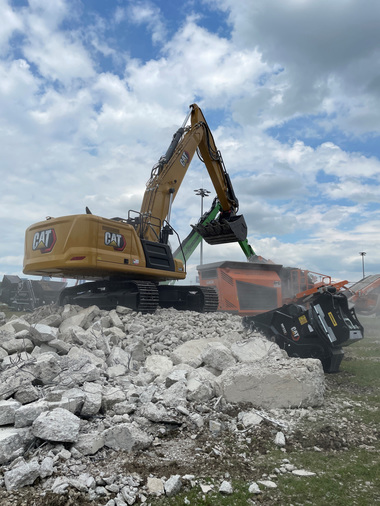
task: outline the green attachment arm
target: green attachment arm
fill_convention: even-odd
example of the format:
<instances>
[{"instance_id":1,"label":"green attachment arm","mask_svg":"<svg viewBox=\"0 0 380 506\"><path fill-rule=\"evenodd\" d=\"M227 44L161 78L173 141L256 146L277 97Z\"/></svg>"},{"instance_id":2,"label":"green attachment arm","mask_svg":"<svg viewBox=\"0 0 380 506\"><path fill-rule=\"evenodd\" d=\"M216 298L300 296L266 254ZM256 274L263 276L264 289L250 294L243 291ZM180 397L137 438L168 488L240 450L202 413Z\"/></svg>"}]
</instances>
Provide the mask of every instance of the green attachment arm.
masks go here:
<instances>
[{"instance_id":1,"label":"green attachment arm","mask_svg":"<svg viewBox=\"0 0 380 506\"><path fill-rule=\"evenodd\" d=\"M239 244L248 261L250 262L255 260L257 257L257 256L250 244L249 244L247 239L243 240L245 241L239 241Z\"/></svg>"},{"instance_id":2,"label":"green attachment arm","mask_svg":"<svg viewBox=\"0 0 380 506\"><path fill-rule=\"evenodd\" d=\"M202 240L202 237L194 228L187 237L186 237L182 243L182 247L177 248L173 255L177 259L181 260L183 262L187 262L188 260ZM208 211L199 219L199 224L205 225L213 220L217 217L218 213L222 211L222 207L219 201L215 199L209 211ZM238 242L248 262L256 262L257 256L247 239Z\"/></svg>"},{"instance_id":3,"label":"green attachment arm","mask_svg":"<svg viewBox=\"0 0 380 506\"><path fill-rule=\"evenodd\" d=\"M184 240L182 243L182 247L178 247L173 254L173 257L180 260L185 263L186 263L197 247L201 243L202 237L197 231L193 229L190 233ZM215 199L210 210L201 217L199 221L202 225L204 225L215 219L218 214L222 209L221 205L217 199Z\"/></svg>"}]
</instances>

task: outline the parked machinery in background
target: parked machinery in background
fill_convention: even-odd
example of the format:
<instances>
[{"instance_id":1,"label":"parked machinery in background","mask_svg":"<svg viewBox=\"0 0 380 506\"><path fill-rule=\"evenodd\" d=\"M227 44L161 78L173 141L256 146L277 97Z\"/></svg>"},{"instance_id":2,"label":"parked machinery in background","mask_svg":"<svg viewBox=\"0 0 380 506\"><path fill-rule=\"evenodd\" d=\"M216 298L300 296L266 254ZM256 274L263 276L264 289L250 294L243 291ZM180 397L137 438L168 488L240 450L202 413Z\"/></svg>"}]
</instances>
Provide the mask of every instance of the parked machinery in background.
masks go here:
<instances>
[{"instance_id":1,"label":"parked machinery in background","mask_svg":"<svg viewBox=\"0 0 380 506\"><path fill-rule=\"evenodd\" d=\"M0 301L6 304L11 309L17 311L32 311L38 307L43 305L47 305L57 303L62 290L66 287L67 283L63 281L41 280L32 280L14 275L4 275L1 285L0 292Z\"/></svg>"}]
</instances>

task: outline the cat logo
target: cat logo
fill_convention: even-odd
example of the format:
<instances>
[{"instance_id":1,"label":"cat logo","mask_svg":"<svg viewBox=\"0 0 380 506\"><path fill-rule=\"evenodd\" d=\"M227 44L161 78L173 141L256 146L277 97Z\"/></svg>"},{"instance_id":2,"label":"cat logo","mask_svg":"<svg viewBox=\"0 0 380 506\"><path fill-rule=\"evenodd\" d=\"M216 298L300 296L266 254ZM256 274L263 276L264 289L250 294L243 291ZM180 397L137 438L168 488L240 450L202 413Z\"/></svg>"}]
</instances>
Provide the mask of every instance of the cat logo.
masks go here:
<instances>
[{"instance_id":1,"label":"cat logo","mask_svg":"<svg viewBox=\"0 0 380 506\"><path fill-rule=\"evenodd\" d=\"M126 244L126 241L123 235L107 231L109 232L105 232L104 238L104 242L106 246L111 246L113 247L115 251L121 251L125 248Z\"/></svg>"},{"instance_id":2,"label":"cat logo","mask_svg":"<svg viewBox=\"0 0 380 506\"><path fill-rule=\"evenodd\" d=\"M294 341L299 341L300 337L299 333L296 327L294 325L290 330L291 332L293 342Z\"/></svg>"},{"instance_id":3,"label":"cat logo","mask_svg":"<svg viewBox=\"0 0 380 506\"><path fill-rule=\"evenodd\" d=\"M51 252L57 240L55 231L52 227L51 229L45 229L47 230L38 231L34 234L32 247L33 251L39 250L43 253L47 253Z\"/></svg>"}]
</instances>

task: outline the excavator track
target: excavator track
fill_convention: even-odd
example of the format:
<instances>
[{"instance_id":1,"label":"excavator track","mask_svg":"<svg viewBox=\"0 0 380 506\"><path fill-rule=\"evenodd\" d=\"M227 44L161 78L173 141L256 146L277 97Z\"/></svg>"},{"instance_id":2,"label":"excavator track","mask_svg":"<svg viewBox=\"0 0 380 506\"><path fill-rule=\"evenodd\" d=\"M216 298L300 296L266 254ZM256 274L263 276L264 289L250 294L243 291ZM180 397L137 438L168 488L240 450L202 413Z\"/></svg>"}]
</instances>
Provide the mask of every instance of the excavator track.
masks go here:
<instances>
[{"instance_id":1,"label":"excavator track","mask_svg":"<svg viewBox=\"0 0 380 506\"><path fill-rule=\"evenodd\" d=\"M138 289L139 298L139 302L138 307L135 309L143 313L153 313L157 308L159 304L159 293L155 284L151 282L147 281L135 281L133 282Z\"/></svg>"},{"instance_id":2,"label":"excavator track","mask_svg":"<svg viewBox=\"0 0 380 506\"><path fill-rule=\"evenodd\" d=\"M109 310L114 309L117 305L124 306L143 313L154 313L159 306L165 308L174 308L178 310L189 310L199 312L215 312L218 307L218 294L212 287L171 285L157 285L149 281L142 281L138 280L128 281L124 280L108 281L101 280L67 288L62 291L59 300L59 305L74 304L86 307L96 305L101 309Z\"/></svg>"},{"instance_id":3,"label":"excavator track","mask_svg":"<svg viewBox=\"0 0 380 506\"><path fill-rule=\"evenodd\" d=\"M176 285L159 285L160 302L159 303L161 307L166 308L172 307L178 310L188 310L202 313L205 312L213 312L217 310L218 306L218 295L214 288L210 287L204 287L197 285L192 286Z\"/></svg>"},{"instance_id":4,"label":"excavator track","mask_svg":"<svg viewBox=\"0 0 380 506\"><path fill-rule=\"evenodd\" d=\"M210 287L200 287L202 291L204 298L204 305L203 312L213 312L217 311L219 303L218 295L215 289L214 289Z\"/></svg>"},{"instance_id":5,"label":"excavator track","mask_svg":"<svg viewBox=\"0 0 380 506\"><path fill-rule=\"evenodd\" d=\"M61 293L59 300L59 305L70 304L75 304L84 307L88 307L92 305L97 305L100 309L113 310L117 305L129 307L134 310L144 313L152 313L157 309L159 302L159 296L157 288L154 283L148 281L132 280L134 281L120 280L113 281L105 280L90 282L80 285L64 289Z\"/></svg>"}]
</instances>

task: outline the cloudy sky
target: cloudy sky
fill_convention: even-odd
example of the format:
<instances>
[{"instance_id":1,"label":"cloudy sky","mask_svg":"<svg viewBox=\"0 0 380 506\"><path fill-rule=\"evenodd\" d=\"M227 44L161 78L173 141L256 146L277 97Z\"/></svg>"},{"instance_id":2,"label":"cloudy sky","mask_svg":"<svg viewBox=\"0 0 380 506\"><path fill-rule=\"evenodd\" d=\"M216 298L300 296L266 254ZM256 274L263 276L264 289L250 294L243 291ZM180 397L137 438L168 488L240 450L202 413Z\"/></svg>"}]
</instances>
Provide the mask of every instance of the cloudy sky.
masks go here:
<instances>
[{"instance_id":1,"label":"cloudy sky","mask_svg":"<svg viewBox=\"0 0 380 506\"><path fill-rule=\"evenodd\" d=\"M362 277L361 251L365 251L365 274L380 273L380 3L376 0L141 0L0 0L0 171L1 175L0 222L0 274L22 274L24 231L31 224L49 217L83 213L87 205L93 213L104 217L127 216L129 209L139 210L151 168L167 148L176 129L181 125L191 103L195 102L202 108L225 162L248 225L249 240L256 253L283 265L296 266L354 282ZM204 166L194 158L172 209L172 224L183 239L200 216L200 199L193 190L203 187L215 193ZM245 259L238 245L204 246L204 262ZM199 264L199 250L190 260L189 279L193 282L194 265ZM212 202L210 197L204 201L205 208Z\"/></svg>"}]
</instances>

